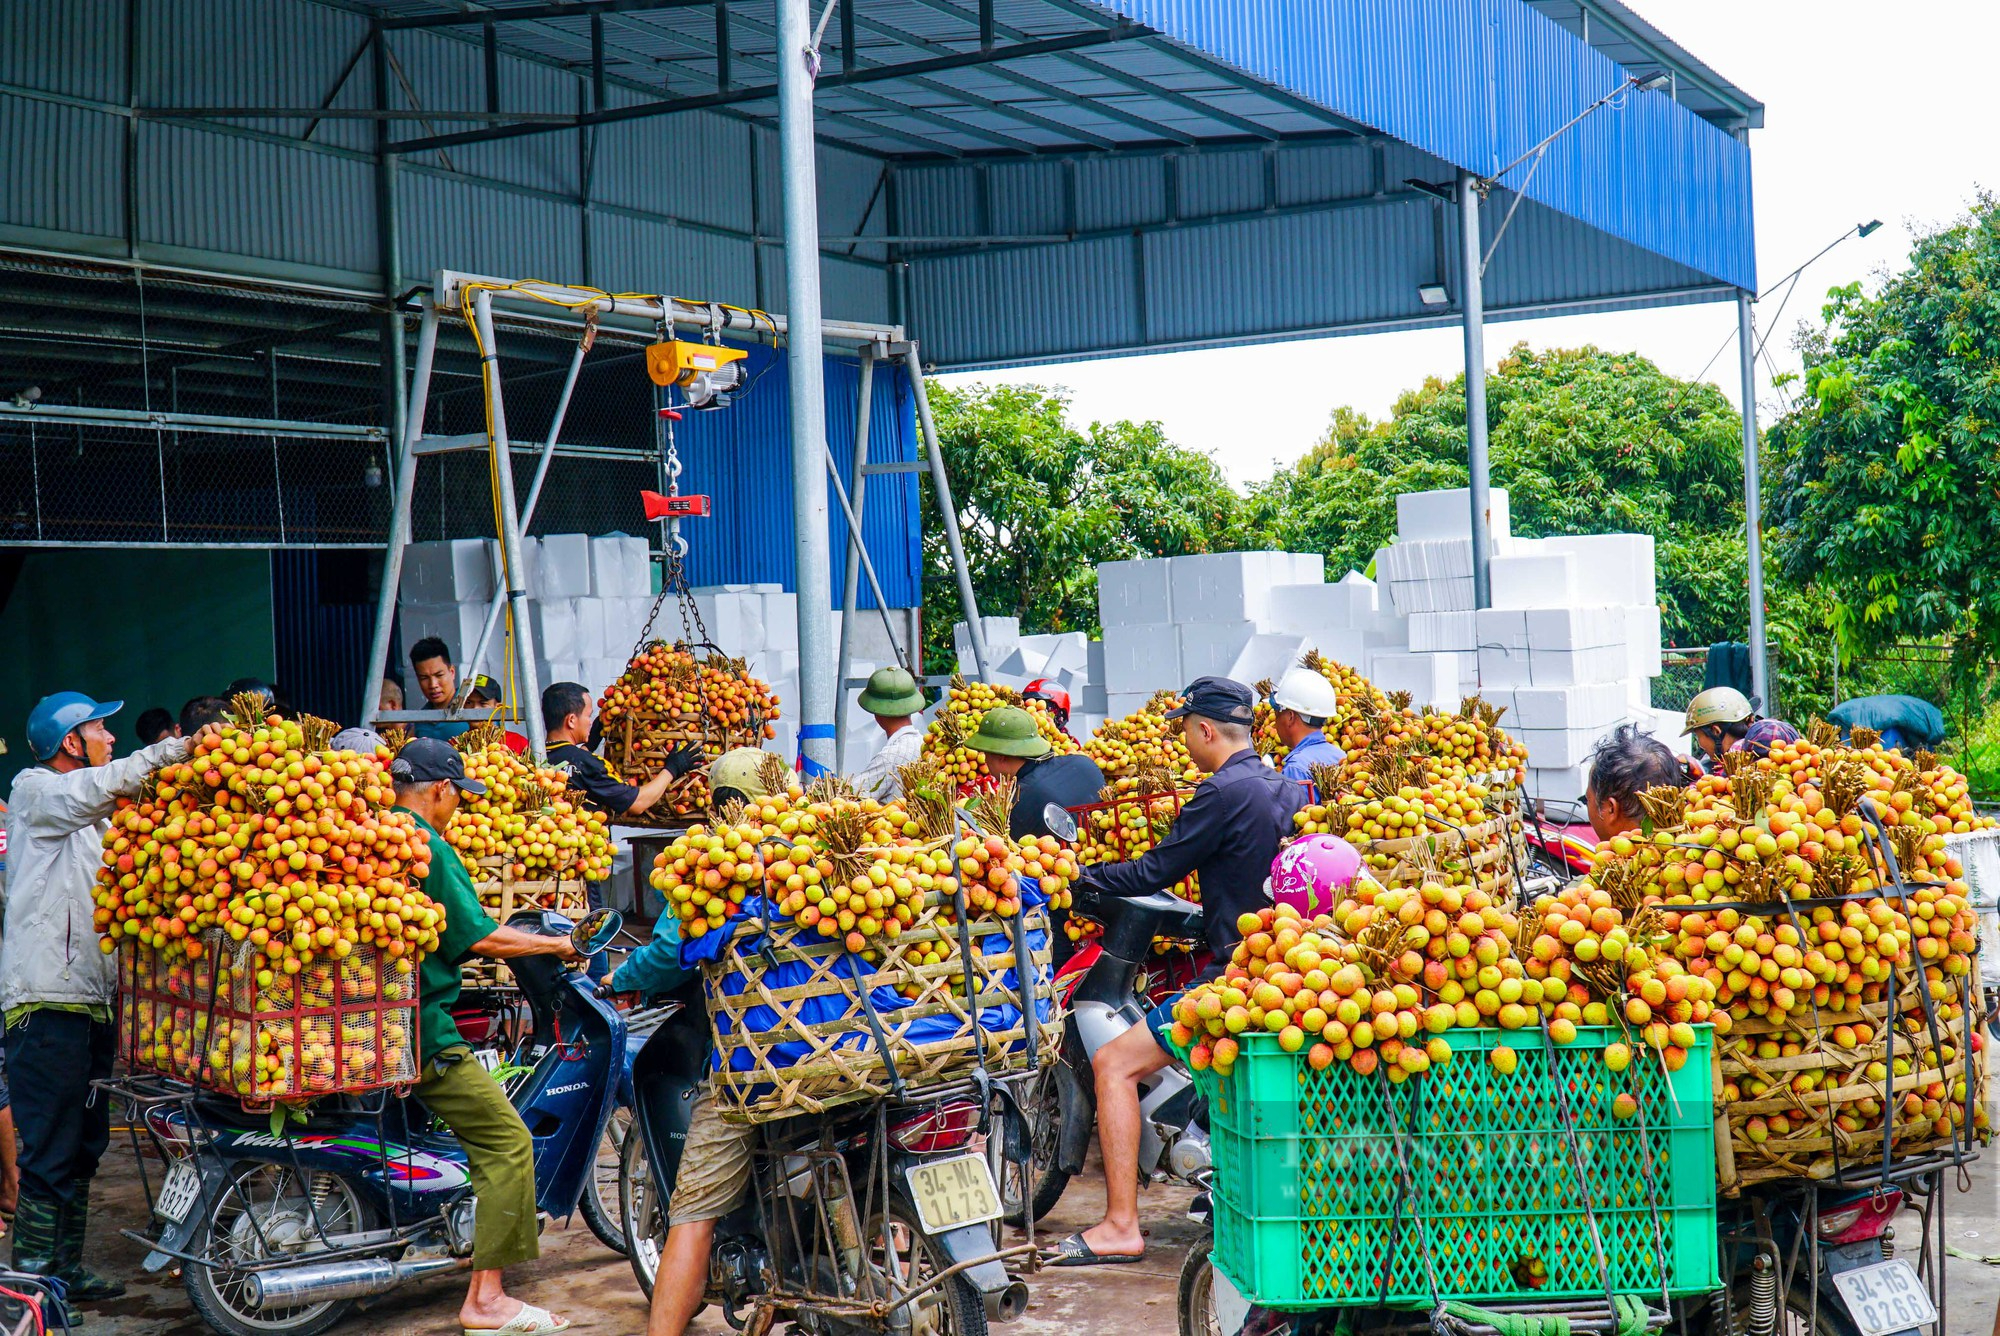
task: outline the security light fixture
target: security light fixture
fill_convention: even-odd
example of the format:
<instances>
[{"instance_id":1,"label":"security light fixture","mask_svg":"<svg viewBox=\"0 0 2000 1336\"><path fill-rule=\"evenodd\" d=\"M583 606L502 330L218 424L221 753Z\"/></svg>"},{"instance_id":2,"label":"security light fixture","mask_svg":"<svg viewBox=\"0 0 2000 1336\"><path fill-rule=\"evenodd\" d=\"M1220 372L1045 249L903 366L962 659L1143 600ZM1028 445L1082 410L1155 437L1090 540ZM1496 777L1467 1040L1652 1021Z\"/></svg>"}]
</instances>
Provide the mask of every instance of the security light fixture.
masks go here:
<instances>
[{"instance_id":1,"label":"security light fixture","mask_svg":"<svg viewBox=\"0 0 2000 1336\"><path fill-rule=\"evenodd\" d=\"M1857 235L1864 238L1870 235L1882 226L1881 220L1877 219L1868 221L1857 226Z\"/></svg>"},{"instance_id":2,"label":"security light fixture","mask_svg":"<svg viewBox=\"0 0 2000 1336\"><path fill-rule=\"evenodd\" d=\"M1671 77L1669 73L1663 70L1642 77L1636 76L1632 79L1634 84L1640 91L1655 91L1667 87L1671 82Z\"/></svg>"},{"instance_id":3,"label":"security light fixture","mask_svg":"<svg viewBox=\"0 0 2000 1336\"><path fill-rule=\"evenodd\" d=\"M1429 283L1418 286L1418 294L1425 307L1441 307L1448 304L1449 296L1445 286L1439 283Z\"/></svg>"},{"instance_id":4,"label":"security light fixture","mask_svg":"<svg viewBox=\"0 0 2000 1336\"><path fill-rule=\"evenodd\" d=\"M363 478L364 486L371 488L378 488L383 484L384 474L381 465L374 456L370 455L365 463Z\"/></svg>"}]
</instances>

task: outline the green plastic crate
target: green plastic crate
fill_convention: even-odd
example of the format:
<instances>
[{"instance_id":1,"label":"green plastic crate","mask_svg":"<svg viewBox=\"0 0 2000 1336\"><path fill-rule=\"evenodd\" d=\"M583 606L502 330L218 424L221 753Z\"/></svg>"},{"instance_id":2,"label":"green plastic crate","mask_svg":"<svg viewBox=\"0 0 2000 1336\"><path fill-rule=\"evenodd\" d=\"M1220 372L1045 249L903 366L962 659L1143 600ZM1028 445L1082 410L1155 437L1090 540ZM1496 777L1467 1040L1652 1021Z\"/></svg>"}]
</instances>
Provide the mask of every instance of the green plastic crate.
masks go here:
<instances>
[{"instance_id":1,"label":"green plastic crate","mask_svg":"<svg viewBox=\"0 0 2000 1336\"><path fill-rule=\"evenodd\" d=\"M1397 1086L1339 1063L1318 1072L1267 1034L1247 1035L1228 1078L1197 1074L1209 1102L1213 1144L1215 1261L1244 1295L1267 1308L1288 1309L1359 1305L1428 1306L1433 1293L1473 1301L1602 1296L1605 1289L1593 1244L1593 1215L1615 1292L1655 1297L1704 1293L1718 1286L1710 1027L1703 1026L1682 1070L1668 1075L1652 1052L1639 1048L1626 1072L1612 1073L1602 1061L1604 1047L1624 1037L1613 1027L1582 1027L1570 1046L1548 1046L1539 1031L1454 1030L1452 1061ZM1486 1056L1503 1043L1519 1055L1516 1072L1501 1075ZM1615 1119L1611 1102L1626 1090L1641 1098L1640 1117ZM1566 1091L1582 1180L1559 1114L1557 1081ZM1412 1170L1415 1193L1403 1199L1398 1143ZM1527 1279L1536 1258L1547 1274L1539 1284Z\"/></svg>"}]
</instances>

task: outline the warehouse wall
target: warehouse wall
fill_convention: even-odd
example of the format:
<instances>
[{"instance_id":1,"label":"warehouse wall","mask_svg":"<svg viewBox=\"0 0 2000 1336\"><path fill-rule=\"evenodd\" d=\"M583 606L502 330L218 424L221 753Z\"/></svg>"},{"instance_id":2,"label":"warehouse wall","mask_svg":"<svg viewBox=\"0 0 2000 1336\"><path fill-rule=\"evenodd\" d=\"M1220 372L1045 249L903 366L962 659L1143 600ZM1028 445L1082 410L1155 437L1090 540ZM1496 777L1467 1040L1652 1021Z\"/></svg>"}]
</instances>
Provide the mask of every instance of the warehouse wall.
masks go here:
<instances>
[{"instance_id":1,"label":"warehouse wall","mask_svg":"<svg viewBox=\"0 0 2000 1336\"><path fill-rule=\"evenodd\" d=\"M0 549L0 568L15 573L0 609L0 732L9 750L0 757L0 795L30 758L24 733L28 712L40 697L56 690L77 689L100 699L123 699L126 708L110 722L121 755L132 749L137 715L155 704L176 712L188 697L219 692L238 676L276 677L270 557L259 551L122 551L111 549L73 549L59 552Z\"/></svg>"}]
</instances>

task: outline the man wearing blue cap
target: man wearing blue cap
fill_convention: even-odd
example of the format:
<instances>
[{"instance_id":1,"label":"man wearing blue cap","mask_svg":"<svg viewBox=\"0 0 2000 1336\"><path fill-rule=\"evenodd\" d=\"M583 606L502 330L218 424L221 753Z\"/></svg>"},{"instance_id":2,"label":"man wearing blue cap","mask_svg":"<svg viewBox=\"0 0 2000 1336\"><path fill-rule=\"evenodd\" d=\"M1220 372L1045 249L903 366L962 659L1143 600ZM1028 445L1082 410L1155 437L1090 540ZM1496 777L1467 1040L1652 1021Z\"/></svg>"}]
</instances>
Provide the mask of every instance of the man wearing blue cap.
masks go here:
<instances>
[{"instance_id":1,"label":"man wearing blue cap","mask_svg":"<svg viewBox=\"0 0 2000 1336\"><path fill-rule=\"evenodd\" d=\"M103 722L121 708L122 702L98 702L76 691L44 697L30 712L26 736L36 763L15 776L8 801L9 890L0 945L0 1012L4 1012L6 1059L16 1126L21 1181L13 1253L14 1269L59 1277L73 1302L117 1298L125 1287L88 1270L82 1260L90 1182L109 1141L109 1100L91 1097L90 1081L110 1077L116 1048L112 1014L116 975L113 957L101 951L94 925L93 889L102 854L102 836L120 798L135 796L150 771L185 758L194 739L168 737L121 760L112 761L113 736Z\"/></svg>"}]
</instances>

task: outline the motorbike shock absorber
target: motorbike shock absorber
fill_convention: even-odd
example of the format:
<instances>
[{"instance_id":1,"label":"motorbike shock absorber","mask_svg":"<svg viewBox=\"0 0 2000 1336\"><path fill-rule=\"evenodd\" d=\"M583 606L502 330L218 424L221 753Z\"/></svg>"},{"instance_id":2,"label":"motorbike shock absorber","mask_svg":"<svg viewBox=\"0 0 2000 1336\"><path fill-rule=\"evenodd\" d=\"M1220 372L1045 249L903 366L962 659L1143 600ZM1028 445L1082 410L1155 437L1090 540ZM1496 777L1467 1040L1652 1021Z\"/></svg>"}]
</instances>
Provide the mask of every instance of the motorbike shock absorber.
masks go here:
<instances>
[{"instance_id":1,"label":"motorbike shock absorber","mask_svg":"<svg viewBox=\"0 0 2000 1336\"><path fill-rule=\"evenodd\" d=\"M1778 1324L1778 1278L1769 1256L1761 1252L1753 1259L1749 1285L1750 1301L1746 1325L1746 1336L1775 1336Z\"/></svg>"},{"instance_id":2,"label":"motorbike shock absorber","mask_svg":"<svg viewBox=\"0 0 2000 1336\"><path fill-rule=\"evenodd\" d=\"M1895 1233L1893 1225L1885 1225L1879 1239L1882 1257L1885 1261L1894 1259L1895 1254Z\"/></svg>"}]
</instances>

